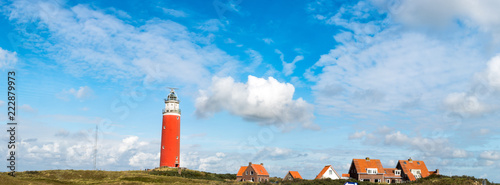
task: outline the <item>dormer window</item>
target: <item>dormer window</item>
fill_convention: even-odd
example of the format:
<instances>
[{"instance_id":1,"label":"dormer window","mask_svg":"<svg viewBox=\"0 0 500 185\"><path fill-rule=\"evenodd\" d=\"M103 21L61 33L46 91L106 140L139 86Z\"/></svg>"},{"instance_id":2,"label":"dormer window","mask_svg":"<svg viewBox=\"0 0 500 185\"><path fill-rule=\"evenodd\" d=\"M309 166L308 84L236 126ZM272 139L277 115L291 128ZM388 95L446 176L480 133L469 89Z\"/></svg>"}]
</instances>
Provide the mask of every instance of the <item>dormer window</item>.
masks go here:
<instances>
[{"instance_id":1,"label":"dormer window","mask_svg":"<svg viewBox=\"0 0 500 185\"><path fill-rule=\"evenodd\" d=\"M419 169L411 169L410 171L414 176L416 178L421 178L421 170Z\"/></svg>"},{"instance_id":2,"label":"dormer window","mask_svg":"<svg viewBox=\"0 0 500 185\"><path fill-rule=\"evenodd\" d=\"M395 172L395 175L401 175L401 170L395 170L394 174Z\"/></svg>"},{"instance_id":3,"label":"dormer window","mask_svg":"<svg viewBox=\"0 0 500 185\"><path fill-rule=\"evenodd\" d=\"M377 168L367 168L367 173L370 174L376 174L377 172Z\"/></svg>"}]
</instances>

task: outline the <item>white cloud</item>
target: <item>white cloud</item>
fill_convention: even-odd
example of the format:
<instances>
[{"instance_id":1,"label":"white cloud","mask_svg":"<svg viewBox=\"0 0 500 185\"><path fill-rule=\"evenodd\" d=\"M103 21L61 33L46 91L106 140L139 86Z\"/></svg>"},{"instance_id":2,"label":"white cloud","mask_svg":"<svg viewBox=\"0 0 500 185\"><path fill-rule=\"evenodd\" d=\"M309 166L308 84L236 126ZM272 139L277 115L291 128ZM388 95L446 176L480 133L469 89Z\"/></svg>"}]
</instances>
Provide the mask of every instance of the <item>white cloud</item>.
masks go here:
<instances>
[{"instance_id":1,"label":"white cloud","mask_svg":"<svg viewBox=\"0 0 500 185\"><path fill-rule=\"evenodd\" d=\"M17 62L18 61L17 54L16 52L12 52L5 50L1 48L0 49L0 68L12 68Z\"/></svg>"},{"instance_id":2,"label":"white cloud","mask_svg":"<svg viewBox=\"0 0 500 185\"><path fill-rule=\"evenodd\" d=\"M37 111L37 110L33 108L29 105L28 104L24 104L20 106L19 109L25 112L32 113L36 113Z\"/></svg>"},{"instance_id":3,"label":"white cloud","mask_svg":"<svg viewBox=\"0 0 500 185\"><path fill-rule=\"evenodd\" d=\"M282 61L283 69L283 74L286 76L288 76L294 73L292 72L294 71L296 66L295 63L304 59L305 58L301 55L296 56L292 62L291 63L287 63L284 59L284 55L280 50L276 49L275 48L275 53L279 54L280 56L280 60Z\"/></svg>"},{"instance_id":4,"label":"white cloud","mask_svg":"<svg viewBox=\"0 0 500 185\"><path fill-rule=\"evenodd\" d=\"M61 92L57 94L57 97L64 100L68 101L69 99L68 95L69 96L72 96L77 99L80 100L84 100L93 97L94 93L92 89L90 87L86 86L82 86L77 90L73 88L72 88L68 90L64 90Z\"/></svg>"},{"instance_id":5,"label":"white cloud","mask_svg":"<svg viewBox=\"0 0 500 185\"><path fill-rule=\"evenodd\" d=\"M262 55L258 52L254 50L250 49L248 49L244 52L249 55L250 59L250 64L248 65L247 66L245 71L252 72L262 63L263 59Z\"/></svg>"},{"instance_id":6,"label":"white cloud","mask_svg":"<svg viewBox=\"0 0 500 185\"><path fill-rule=\"evenodd\" d=\"M271 44L275 42L270 38L263 38L262 40L267 44L269 44L267 45Z\"/></svg>"},{"instance_id":7,"label":"white cloud","mask_svg":"<svg viewBox=\"0 0 500 185\"><path fill-rule=\"evenodd\" d=\"M500 152L496 151L483 151L480 155L479 157L482 159L491 160L500 160Z\"/></svg>"},{"instance_id":8,"label":"white cloud","mask_svg":"<svg viewBox=\"0 0 500 185\"><path fill-rule=\"evenodd\" d=\"M447 110L458 113L463 116L474 115L483 115L487 113L491 113L500 108L498 104L500 100L497 95L500 91L500 55L497 55L489 60L487 63L487 67L482 71L475 74L472 86L467 89L467 94L466 92L454 93L450 93L444 100L444 105L446 106Z\"/></svg>"},{"instance_id":9,"label":"white cloud","mask_svg":"<svg viewBox=\"0 0 500 185\"><path fill-rule=\"evenodd\" d=\"M188 16L184 11L172 9L166 8L162 8L163 12L169 15L176 17L186 17Z\"/></svg>"},{"instance_id":10,"label":"white cloud","mask_svg":"<svg viewBox=\"0 0 500 185\"><path fill-rule=\"evenodd\" d=\"M363 141L364 144L372 146L375 145L396 146L402 149L407 150L414 150L420 152L424 156L431 157L450 158L465 158L471 155L468 151L461 149L453 147L451 143L445 138L433 138L417 136L411 137L398 131L394 131L394 130L387 127L383 127L371 133L367 133L366 131L356 132L350 135L349 134L349 139L357 139Z\"/></svg>"},{"instance_id":11,"label":"white cloud","mask_svg":"<svg viewBox=\"0 0 500 185\"><path fill-rule=\"evenodd\" d=\"M494 57L488 62L486 70L481 74L479 75L484 75L484 77L486 80L489 86L493 88L497 91L500 92L500 55L498 55Z\"/></svg>"},{"instance_id":12,"label":"white cloud","mask_svg":"<svg viewBox=\"0 0 500 185\"><path fill-rule=\"evenodd\" d=\"M19 153L24 162L31 169L92 169L95 153L95 149L97 149L97 167L100 169L127 170L136 167L140 167L141 169L158 167L159 162L159 147L158 143L152 143L144 141L135 136L126 137L121 140L109 140L110 135L104 135L100 129L97 146L95 144L95 129L90 129L86 130L81 130L77 132L70 132L65 130L61 130L54 134L50 134L57 138L51 138L49 143L43 139L34 139L22 140L19 144Z\"/></svg>"},{"instance_id":13,"label":"white cloud","mask_svg":"<svg viewBox=\"0 0 500 185\"><path fill-rule=\"evenodd\" d=\"M469 156L468 152L464 150L455 148L452 147L447 139L435 138L414 137L410 137L404 134L399 131L385 135L384 141L383 139L384 144L391 145L406 147L410 147L410 149L414 149L418 150L427 156L437 156L445 158L449 157L458 158L464 158Z\"/></svg>"},{"instance_id":14,"label":"white cloud","mask_svg":"<svg viewBox=\"0 0 500 185\"><path fill-rule=\"evenodd\" d=\"M234 39L228 38L224 40L225 43L230 44L236 43L236 41L232 40Z\"/></svg>"},{"instance_id":15,"label":"white cloud","mask_svg":"<svg viewBox=\"0 0 500 185\"><path fill-rule=\"evenodd\" d=\"M158 166L160 157L160 153L154 154L147 153L141 152L139 152L137 153L129 159L129 165L137 167L140 167L141 169L150 168Z\"/></svg>"},{"instance_id":16,"label":"white cloud","mask_svg":"<svg viewBox=\"0 0 500 185\"><path fill-rule=\"evenodd\" d=\"M150 20L139 26L129 24L112 15L107 14L84 5L78 5L68 8L53 1L30 1L20 0L3 7L10 20L19 24L33 20L39 20L38 25L47 39L36 39L22 41L25 46L46 52L49 58L64 66L67 71L76 76L91 74L97 79L130 80L143 80L147 82L166 82L178 84L198 84L209 83L205 79L210 79L212 72L217 73L221 71L232 72L236 70L225 70L239 62L211 43L211 35L206 36L191 32L184 26L173 21L156 19Z\"/></svg>"},{"instance_id":17,"label":"white cloud","mask_svg":"<svg viewBox=\"0 0 500 185\"><path fill-rule=\"evenodd\" d=\"M259 78L252 76L248 76L248 83L243 83L235 82L233 78L229 77L223 78L214 77L208 91L200 91L200 94L196 101L196 114L200 117L206 117L223 110L227 110L232 114L243 117L244 119L266 125L286 126L293 126L293 123L299 123L306 128L318 128L313 122L314 117L312 112L313 106L309 104L301 98L294 100L293 97L295 89L290 83L282 83L271 77L267 79Z\"/></svg>"},{"instance_id":18,"label":"white cloud","mask_svg":"<svg viewBox=\"0 0 500 185\"><path fill-rule=\"evenodd\" d=\"M500 6L500 2L495 0L472 1L464 0L445 0L441 1L425 0L411 0L403 1L395 0L391 1L371 0L374 4L385 9L391 14L393 19L408 26L415 27L424 27L428 29L436 29L450 31L449 27L455 28L462 24L467 28L472 28L477 27L479 31L491 34L494 38L495 42L499 43L500 39L500 15L496 13ZM398 7L390 6L392 5L396 5Z\"/></svg>"},{"instance_id":19,"label":"white cloud","mask_svg":"<svg viewBox=\"0 0 500 185\"><path fill-rule=\"evenodd\" d=\"M264 147L255 154L254 161L271 160L286 160L291 158L294 153L294 151L290 149L286 148L274 147Z\"/></svg>"},{"instance_id":20,"label":"white cloud","mask_svg":"<svg viewBox=\"0 0 500 185\"><path fill-rule=\"evenodd\" d=\"M366 131L362 131L360 132L356 131L355 133L348 136L348 139L360 139L366 136Z\"/></svg>"},{"instance_id":21,"label":"white cloud","mask_svg":"<svg viewBox=\"0 0 500 185\"><path fill-rule=\"evenodd\" d=\"M465 93L452 93L447 96L444 101L445 106L450 110L464 115L478 115L482 114L487 111L488 111L487 107L478 101L477 97L473 96L470 96Z\"/></svg>"},{"instance_id":22,"label":"white cloud","mask_svg":"<svg viewBox=\"0 0 500 185\"><path fill-rule=\"evenodd\" d=\"M378 116L387 117L387 114L396 115L402 112L406 117L420 119L420 114L436 115L443 111L441 107L444 98L451 92L467 85L467 80L484 66L484 55L478 47L481 43L466 33L457 33L459 38L454 40L440 39L417 30L405 29L392 22L390 16L382 19L372 19L377 16L386 17L367 2L360 2L353 5L345 5L332 15L326 14L329 18L323 20L325 24L330 24L343 27L345 30L333 36L340 44L326 54L322 55L315 65L306 70L305 78L316 83L312 88L318 113L331 116L371 117L372 119ZM474 111L478 112L488 110L479 101Z\"/></svg>"},{"instance_id":23,"label":"white cloud","mask_svg":"<svg viewBox=\"0 0 500 185\"><path fill-rule=\"evenodd\" d=\"M233 173L238 170L241 163L236 161L240 161L242 156L230 155L225 154L227 153L219 152L214 153L216 154L211 153L207 154L208 153L202 153L198 152L185 152L181 153L180 161L181 165L186 167L190 169L213 172L218 173Z\"/></svg>"},{"instance_id":24,"label":"white cloud","mask_svg":"<svg viewBox=\"0 0 500 185\"><path fill-rule=\"evenodd\" d=\"M218 29L224 28L224 25L220 20L216 19L210 19L201 24L198 28L199 29L205 31L212 32L216 32L220 30Z\"/></svg>"}]
</instances>

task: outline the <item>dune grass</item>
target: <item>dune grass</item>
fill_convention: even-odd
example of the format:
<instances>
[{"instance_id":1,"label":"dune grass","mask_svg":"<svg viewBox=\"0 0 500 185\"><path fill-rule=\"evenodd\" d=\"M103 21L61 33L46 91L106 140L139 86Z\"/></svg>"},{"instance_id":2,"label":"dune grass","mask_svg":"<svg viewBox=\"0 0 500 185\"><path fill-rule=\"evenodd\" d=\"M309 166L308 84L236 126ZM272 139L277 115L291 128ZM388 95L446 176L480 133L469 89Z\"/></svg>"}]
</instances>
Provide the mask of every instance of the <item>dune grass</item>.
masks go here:
<instances>
[{"instance_id":1,"label":"dune grass","mask_svg":"<svg viewBox=\"0 0 500 185\"><path fill-rule=\"evenodd\" d=\"M83 170L49 170L45 171L28 171L16 173L16 177L12 177L5 173L0 173L0 180L1 184L69 184L223 184L232 180L225 180L220 179L216 180L212 180L200 178L187 178L176 176L170 176L163 174L154 174L148 171L105 171Z\"/></svg>"},{"instance_id":2,"label":"dune grass","mask_svg":"<svg viewBox=\"0 0 500 185\"><path fill-rule=\"evenodd\" d=\"M15 177L11 177L6 172L0 173L0 184L11 185L18 185L31 184L35 185L46 184L119 184L123 185L142 184L230 184L254 184L246 182L235 182L236 174L219 174L183 169L179 175L177 168L163 168L150 171L105 171L83 170L55 170L18 172ZM433 184L454 185L467 185L472 184L477 185L481 185L483 180L472 177L464 176L455 176L451 177L439 175L432 175L432 176L412 182L400 184L417 185L429 185ZM306 185L313 184L336 185L342 185L347 181L357 182L356 180L332 180L328 179L316 180L307 180L283 181L279 178L274 177L269 179L274 183L265 183L268 184L282 184L286 185L291 184ZM380 183L358 182L361 185L372 185ZM493 184L487 180L488 185Z\"/></svg>"}]
</instances>

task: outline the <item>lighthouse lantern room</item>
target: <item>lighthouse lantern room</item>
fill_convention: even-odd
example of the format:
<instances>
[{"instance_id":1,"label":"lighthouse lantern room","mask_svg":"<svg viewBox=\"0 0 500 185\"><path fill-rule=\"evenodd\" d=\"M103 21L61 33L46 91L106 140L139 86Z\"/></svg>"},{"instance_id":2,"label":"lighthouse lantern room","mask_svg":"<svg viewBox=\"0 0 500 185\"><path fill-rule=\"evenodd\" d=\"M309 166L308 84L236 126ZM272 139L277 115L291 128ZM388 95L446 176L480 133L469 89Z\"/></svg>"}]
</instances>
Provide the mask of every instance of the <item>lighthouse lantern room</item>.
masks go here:
<instances>
[{"instance_id":1,"label":"lighthouse lantern room","mask_svg":"<svg viewBox=\"0 0 500 185\"><path fill-rule=\"evenodd\" d=\"M171 88L170 92L165 101L165 109L163 109L162 133L161 136L160 162L160 167L179 167L180 165L179 160L180 162L180 123L181 111L179 107L179 101L177 96L174 90L176 88Z\"/></svg>"}]
</instances>

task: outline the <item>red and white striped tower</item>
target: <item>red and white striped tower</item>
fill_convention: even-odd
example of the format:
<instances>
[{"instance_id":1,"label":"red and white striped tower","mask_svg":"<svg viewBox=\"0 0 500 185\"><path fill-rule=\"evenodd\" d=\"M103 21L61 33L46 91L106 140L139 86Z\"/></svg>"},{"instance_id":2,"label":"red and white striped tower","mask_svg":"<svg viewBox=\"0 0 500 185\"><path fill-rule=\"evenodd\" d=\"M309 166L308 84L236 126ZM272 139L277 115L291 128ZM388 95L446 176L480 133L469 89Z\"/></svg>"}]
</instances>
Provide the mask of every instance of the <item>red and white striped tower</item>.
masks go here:
<instances>
[{"instance_id":1,"label":"red and white striped tower","mask_svg":"<svg viewBox=\"0 0 500 185\"><path fill-rule=\"evenodd\" d=\"M170 93L165 101L165 108L163 111L162 134L161 142L160 163L160 167L166 166L169 167L180 167L180 131L180 121L181 111L179 107L179 101L177 95L172 87Z\"/></svg>"}]
</instances>

